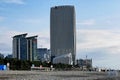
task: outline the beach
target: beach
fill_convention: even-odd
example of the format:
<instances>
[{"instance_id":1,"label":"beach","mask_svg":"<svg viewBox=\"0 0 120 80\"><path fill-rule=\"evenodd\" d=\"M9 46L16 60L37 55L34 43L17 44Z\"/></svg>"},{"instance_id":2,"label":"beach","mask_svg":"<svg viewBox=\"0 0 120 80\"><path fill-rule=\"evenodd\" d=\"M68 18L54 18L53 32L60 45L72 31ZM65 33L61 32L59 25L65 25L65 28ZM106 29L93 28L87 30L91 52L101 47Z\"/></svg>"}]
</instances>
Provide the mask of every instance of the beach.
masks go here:
<instances>
[{"instance_id":1,"label":"beach","mask_svg":"<svg viewBox=\"0 0 120 80\"><path fill-rule=\"evenodd\" d=\"M0 71L0 80L119 80L119 73L117 76L109 77L107 72L95 72L79 71Z\"/></svg>"}]
</instances>

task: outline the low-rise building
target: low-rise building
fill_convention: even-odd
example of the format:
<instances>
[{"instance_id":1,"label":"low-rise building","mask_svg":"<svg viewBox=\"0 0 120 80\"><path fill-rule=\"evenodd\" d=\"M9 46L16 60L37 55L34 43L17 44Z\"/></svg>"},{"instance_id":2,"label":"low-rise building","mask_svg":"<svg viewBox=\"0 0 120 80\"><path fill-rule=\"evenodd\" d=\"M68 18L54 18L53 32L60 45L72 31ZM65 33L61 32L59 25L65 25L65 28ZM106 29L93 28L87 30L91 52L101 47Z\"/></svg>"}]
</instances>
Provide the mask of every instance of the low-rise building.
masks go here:
<instances>
[{"instance_id":1,"label":"low-rise building","mask_svg":"<svg viewBox=\"0 0 120 80\"><path fill-rule=\"evenodd\" d=\"M60 56L58 56L54 58L53 59L53 64L58 64L59 63L66 64L73 65L72 54L70 53L66 54Z\"/></svg>"},{"instance_id":2,"label":"low-rise building","mask_svg":"<svg viewBox=\"0 0 120 80\"><path fill-rule=\"evenodd\" d=\"M13 55L11 54L9 54L5 57L8 58L13 58Z\"/></svg>"},{"instance_id":3,"label":"low-rise building","mask_svg":"<svg viewBox=\"0 0 120 80\"><path fill-rule=\"evenodd\" d=\"M43 62L48 61L46 62L50 62L51 58L51 54L49 49L45 48L38 48L37 51L38 58L37 56L38 60L39 60Z\"/></svg>"},{"instance_id":4,"label":"low-rise building","mask_svg":"<svg viewBox=\"0 0 120 80\"><path fill-rule=\"evenodd\" d=\"M93 69L92 68L92 59L78 59L77 61L77 65L83 70Z\"/></svg>"}]
</instances>

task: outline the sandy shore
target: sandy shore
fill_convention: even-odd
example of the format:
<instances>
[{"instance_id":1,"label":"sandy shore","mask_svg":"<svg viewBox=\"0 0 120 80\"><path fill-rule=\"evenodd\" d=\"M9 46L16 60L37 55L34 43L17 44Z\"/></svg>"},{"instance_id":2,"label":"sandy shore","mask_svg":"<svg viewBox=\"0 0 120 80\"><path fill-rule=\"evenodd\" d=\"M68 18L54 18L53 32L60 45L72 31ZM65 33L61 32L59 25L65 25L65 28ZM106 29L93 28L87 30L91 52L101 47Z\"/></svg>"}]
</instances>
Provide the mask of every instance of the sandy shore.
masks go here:
<instances>
[{"instance_id":1,"label":"sandy shore","mask_svg":"<svg viewBox=\"0 0 120 80\"><path fill-rule=\"evenodd\" d=\"M108 73L102 72L90 72L74 71L52 71L48 72L34 71L0 71L0 80L120 80L119 75L115 77L108 77Z\"/></svg>"}]
</instances>

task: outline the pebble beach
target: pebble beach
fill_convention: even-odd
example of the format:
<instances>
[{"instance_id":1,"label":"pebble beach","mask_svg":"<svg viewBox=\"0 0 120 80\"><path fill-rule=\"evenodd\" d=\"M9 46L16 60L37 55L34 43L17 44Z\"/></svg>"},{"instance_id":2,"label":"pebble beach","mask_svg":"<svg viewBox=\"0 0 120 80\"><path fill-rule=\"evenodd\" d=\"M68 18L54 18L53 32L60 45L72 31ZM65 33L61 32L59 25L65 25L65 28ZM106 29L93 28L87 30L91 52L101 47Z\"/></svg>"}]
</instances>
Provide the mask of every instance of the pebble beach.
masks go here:
<instances>
[{"instance_id":1,"label":"pebble beach","mask_svg":"<svg viewBox=\"0 0 120 80\"><path fill-rule=\"evenodd\" d=\"M104 72L94 72L78 71L0 71L0 80L120 80L119 74L116 76L112 77L108 76L108 73Z\"/></svg>"}]
</instances>

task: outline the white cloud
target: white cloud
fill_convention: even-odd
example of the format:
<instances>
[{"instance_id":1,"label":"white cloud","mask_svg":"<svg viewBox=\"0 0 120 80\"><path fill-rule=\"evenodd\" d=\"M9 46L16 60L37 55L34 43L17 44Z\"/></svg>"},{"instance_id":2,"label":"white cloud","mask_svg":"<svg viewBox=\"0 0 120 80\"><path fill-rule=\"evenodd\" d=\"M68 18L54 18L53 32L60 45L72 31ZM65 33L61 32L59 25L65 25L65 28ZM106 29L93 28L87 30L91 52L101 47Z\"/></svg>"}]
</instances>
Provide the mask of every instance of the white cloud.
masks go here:
<instances>
[{"instance_id":1,"label":"white cloud","mask_svg":"<svg viewBox=\"0 0 120 80\"><path fill-rule=\"evenodd\" d=\"M25 4L24 0L3 0L1 1L5 3L9 3L20 4Z\"/></svg>"},{"instance_id":2,"label":"white cloud","mask_svg":"<svg viewBox=\"0 0 120 80\"><path fill-rule=\"evenodd\" d=\"M38 48L42 48L40 47L44 48L48 48L49 50L50 46L49 43L50 45L49 40L49 38L47 37L40 37L39 35L38 40Z\"/></svg>"},{"instance_id":3,"label":"white cloud","mask_svg":"<svg viewBox=\"0 0 120 80\"><path fill-rule=\"evenodd\" d=\"M0 53L8 54L12 53L12 40L13 34L15 34L19 32L11 31L7 28L3 27L0 26Z\"/></svg>"},{"instance_id":4,"label":"white cloud","mask_svg":"<svg viewBox=\"0 0 120 80\"><path fill-rule=\"evenodd\" d=\"M93 19L87 19L89 20L84 20L77 23L79 25L91 26L96 24L96 21Z\"/></svg>"},{"instance_id":5,"label":"white cloud","mask_svg":"<svg viewBox=\"0 0 120 80\"><path fill-rule=\"evenodd\" d=\"M110 49L114 47L120 47L120 33L113 32L112 30L79 30L77 31L78 33L77 34L78 38L77 36L78 40L78 48L81 49L89 49L104 48L109 48Z\"/></svg>"},{"instance_id":6,"label":"white cloud","mask_svg":"<svg viewBox=\"0 0 120 80\"><path fill-rule=\"evenodd\" d=\"M120 27L120 23L119 25L120 19L120 15L110 15L112 16L108 15L110 16L100 16L96 18L88 19L82 19L77 21L77 26L81 26L79 27L77 28L88 29L119 29Z\"/></svg>"}]
</instances>

